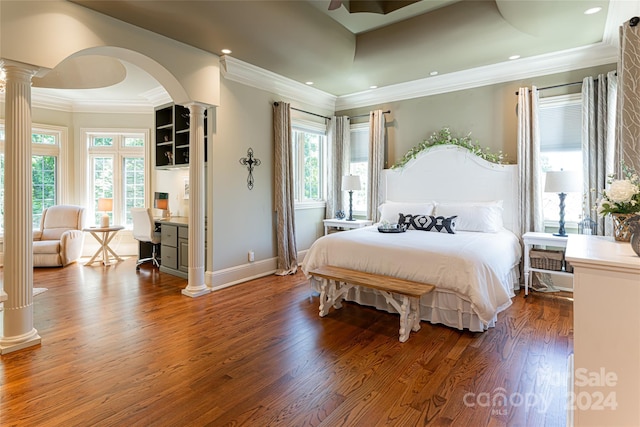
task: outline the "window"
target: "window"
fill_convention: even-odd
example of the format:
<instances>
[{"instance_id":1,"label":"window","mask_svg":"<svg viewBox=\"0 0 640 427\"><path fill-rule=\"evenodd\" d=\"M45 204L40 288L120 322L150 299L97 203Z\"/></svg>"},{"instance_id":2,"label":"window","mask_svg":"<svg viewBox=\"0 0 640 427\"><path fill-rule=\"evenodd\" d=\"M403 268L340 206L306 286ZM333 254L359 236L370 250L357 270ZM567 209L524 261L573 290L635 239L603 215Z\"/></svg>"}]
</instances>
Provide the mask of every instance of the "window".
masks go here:
<instances>
[{"instance_id":1,"label":"window","mask_svg":"<svg viewBox=\"0 0 640 427\"><path fill-rule=\"evenodd\" d=\"M350 133L350 167L349 174L360 176L361 190L353 192L353 214L367 216L367 198L368 176L369 146L369 123L351 124ZM348 203L348 199L345 199L346 203ZM346 206L345 211L349 208Z\"/></svg>"},{"instance_id":2,"label":"window","mask_svg":"<svg viewBox=\"0 0 640 427\"><path fill-rule=\"evenodd\" d=\"M92 207L92 215L90 221L99 224L103 213L97 211L97 202L99 198L113 198L113 211L108 213L111 223L131 227L132 223L130 211L134 207L144 207L147 193L147 184L145 180L147 164L145 154L148 138L148 132L143 130L137 131L100 131L84 130L84 134L88 145L89 172L88 205Z\"/></svg>"},{"instance_id":3,"label":"window","mask_svg":"<svg viewBox=\"0 0 640 427\"><path fill-rule=\"evenodd\" d=\"M540 99L540 143L541 165L544 179L544 172L551 171L568 170L575 171L582 177L582 144L581 140L582 124L581 94L546 98ZM576 223L580 221L583 215L583 195L579 193L568 193L565 200L565 222L570 223ZM550 226L556 226L559 219L559 198L557 194L543 192L543 208L545 221L549 221Z\"/></svg>"},{"instance_id":4,"label":"window","mask_svg":"<svg viewBox=\"0 0 640 427\"><path fill-rule=\"evenodd\" d=\"M326 170L325 168L326 126L310 122L296 121L292 126L292 130L294 185L295 200L297 204L306 203L320 202L324 201L325 193L325 182Z\"/></svg>"},{"instance_id":5,"label":"window","mask_svg":"<svg viewBox=\"0 0 640 427\"><path fill-rule=\"evenodd\" d=\"M62 193L62 181L66 178L60 173L64 169L61 164L64 157L62 154L66 145L66 128L43 125L34 125L32 129L32 225L34 229L39 228L43 210L53 205L62 203L66 199ZM0 154L0 227L4 227L4 202L5 194L4 189L5 161L4 157L5 143L5 136L4 125L0 123L0 143L2 154Z\"/></svg>"}]
</instances>

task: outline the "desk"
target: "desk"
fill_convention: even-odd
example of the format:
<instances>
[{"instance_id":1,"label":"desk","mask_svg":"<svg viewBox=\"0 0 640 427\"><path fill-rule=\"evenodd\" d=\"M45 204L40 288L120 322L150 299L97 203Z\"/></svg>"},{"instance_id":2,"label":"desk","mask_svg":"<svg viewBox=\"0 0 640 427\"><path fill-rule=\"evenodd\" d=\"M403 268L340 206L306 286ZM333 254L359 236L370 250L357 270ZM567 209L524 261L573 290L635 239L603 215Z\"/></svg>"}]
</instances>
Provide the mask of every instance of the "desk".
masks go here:
<instances>
[{"instance_id":1,"label":"desk","mask_svg":"<svg viewBox=\"0 0 640 427\"><path fill-rule=\"evenodd\" d=\"M117 261L124 261L110 248L109 244L111 241L120 230L124 229L124 227L119 225L114 225L107 227L92 227L83 229L83 231L88 232L102 245L85 265L90 265L96 262L101 262L106 266L111 265L110 258L113 258ZM96 259L101 255L102 255L101 259Z\"/></svg>"},{"instance_id":2,"label":"desk","mask_svg":"<svg viewBox=\"0 0 640 427\"><path fill-rule=\"evenodd\" d=\"M184 278L188 278L188 227L189 217L178 217L174 216L167 218L158 218L154 219L157 228L160 228L161 236L160 257L161 255L160 266L160 271Z\"/></svg>"}]
</instances>

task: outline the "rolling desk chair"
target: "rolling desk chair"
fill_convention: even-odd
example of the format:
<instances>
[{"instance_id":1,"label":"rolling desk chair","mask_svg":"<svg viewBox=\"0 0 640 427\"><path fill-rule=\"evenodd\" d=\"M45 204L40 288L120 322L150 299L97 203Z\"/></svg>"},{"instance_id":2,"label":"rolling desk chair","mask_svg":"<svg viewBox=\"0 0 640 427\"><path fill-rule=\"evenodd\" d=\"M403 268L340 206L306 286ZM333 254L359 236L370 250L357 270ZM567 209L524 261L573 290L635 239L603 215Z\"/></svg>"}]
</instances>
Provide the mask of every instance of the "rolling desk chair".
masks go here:
<instances>
[{"instance_id":1,"label":"rolling desk chair","mask_svg":"<svg viewBox=\"0 0 640 427\"><path fill-rule=\"evenodd\" d=\"M146 262L152 262L156 267L160 267L159 259L157 256L157 250L161 240L160 232L155 231L155 222L152 217L151 209L145 208L132 208L131 212L133 223L133 237L140 242L147 242L152 244L152 254L150 258L138 259L136 266L136 270L140 270L140 265Z\"/></svg>"}]
</instances>

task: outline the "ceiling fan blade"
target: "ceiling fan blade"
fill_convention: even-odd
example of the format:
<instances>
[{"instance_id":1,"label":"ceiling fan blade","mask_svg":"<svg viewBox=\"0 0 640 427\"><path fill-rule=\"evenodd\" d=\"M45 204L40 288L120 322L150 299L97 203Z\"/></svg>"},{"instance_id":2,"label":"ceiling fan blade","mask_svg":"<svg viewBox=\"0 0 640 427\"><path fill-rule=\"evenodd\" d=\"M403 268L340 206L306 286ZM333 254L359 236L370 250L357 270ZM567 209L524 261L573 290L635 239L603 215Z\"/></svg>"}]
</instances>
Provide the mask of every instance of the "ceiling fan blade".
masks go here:
<instances>
[{"instance_id":1,"label":"ceiling fan blade","mask_svg":"<svg viewBox=\"0 0 640 427\"><path fill-rule=\"evenodd\" d=\"M329 5L328 10L335 10L341 7L342 5L342 0L331 0Z\"/></svg>"}]
</instances>

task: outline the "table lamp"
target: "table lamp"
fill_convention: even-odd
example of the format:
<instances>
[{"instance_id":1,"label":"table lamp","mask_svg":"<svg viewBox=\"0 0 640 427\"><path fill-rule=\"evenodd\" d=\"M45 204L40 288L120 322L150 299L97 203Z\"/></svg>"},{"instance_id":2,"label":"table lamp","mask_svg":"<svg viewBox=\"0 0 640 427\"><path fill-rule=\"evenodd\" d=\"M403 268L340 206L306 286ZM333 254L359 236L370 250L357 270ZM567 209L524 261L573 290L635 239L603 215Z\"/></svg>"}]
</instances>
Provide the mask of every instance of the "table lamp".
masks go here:
<instances>
[{"instance_id":1,"label":"table lamp","mask_svg":"<svg viewBox=\"0 0 640 427\"><path fill-rule=\"evenodd\" d=\"M355 175L344 175L342 181L342 191L349 191L349 217L346 219L349 221L354 221L353 215L352 204L352 199L353 191L359 191L361 188L360 177Z\"/></svg>"},{"instance_id":2,"label":"table lamp","mask_svg":"<svg viewBox=\"0 0 640 427\"><path fill-rule=\"evenodd\" d=\"M566 193L582 191L580 179L578 173L571 171L559 170L561 171L550 171L546 173L545 192L552 193L558 193L559 199L559 206L560 212L558 233L552 235L564 237L567 236L565 229L564 214Z\"/></svg>"},{"instance_id":3,"label":"table lamp","mask_svg":"<svg viewBox=\"0 0 640 427\"><path fill-rule=\"evenodd\" d=\"M109 217L108 212L111 212L113 208L113 198L98 198L97 211L103 212L103 216L101 218L101 227L104 228L109 227L110 218Z\"/></svg>"}]
</instances>

